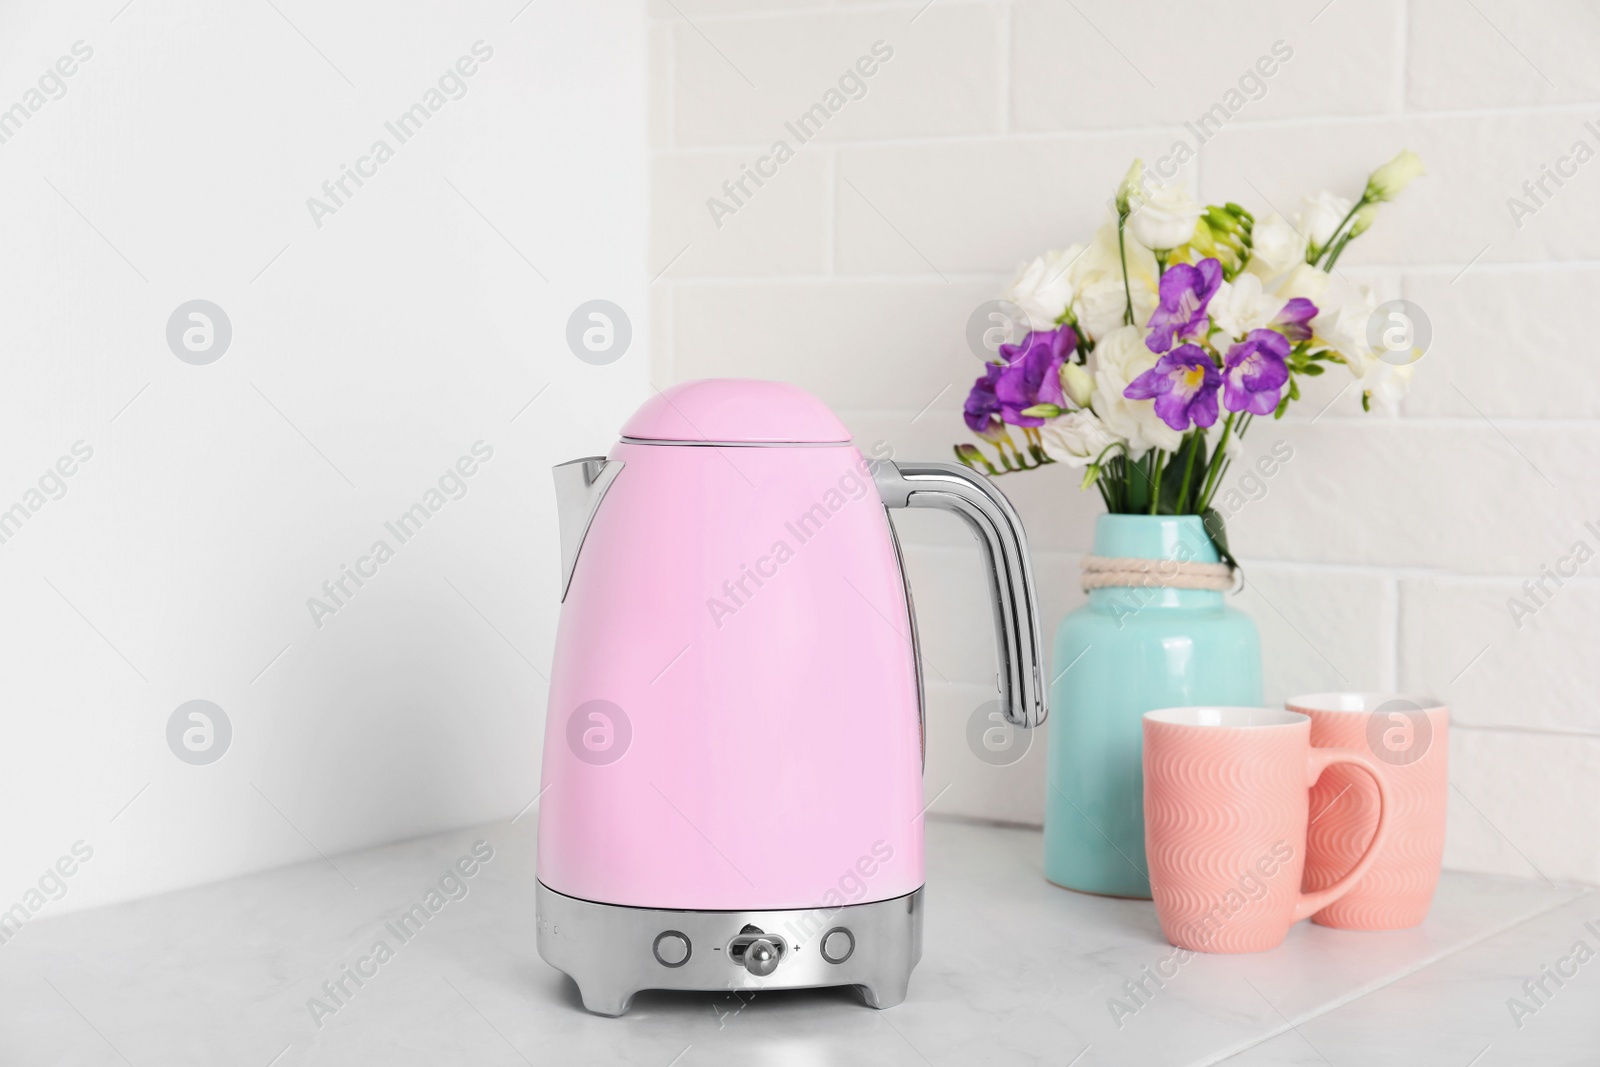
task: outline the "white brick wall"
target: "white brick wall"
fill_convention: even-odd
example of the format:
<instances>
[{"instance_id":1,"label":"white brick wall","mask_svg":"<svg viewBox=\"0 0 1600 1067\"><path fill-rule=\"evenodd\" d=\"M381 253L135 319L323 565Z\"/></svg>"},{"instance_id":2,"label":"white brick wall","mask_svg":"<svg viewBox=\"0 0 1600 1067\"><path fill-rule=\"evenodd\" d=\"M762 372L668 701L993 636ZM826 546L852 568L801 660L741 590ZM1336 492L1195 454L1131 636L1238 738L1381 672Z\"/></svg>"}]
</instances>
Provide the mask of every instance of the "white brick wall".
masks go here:
<instances>
[{"instance_id":1,"label":"white brick wall","mask_svg":"<svg viewBox=\"0 0 1600 1067\"><path fill-rule=\"evenodd\" d=\"M1002 287L1018 259L1088 235L1132 155L1156 159L1277 40L1294 51L1185 172L1206 198L1290 212L1314 189L1358 190L1368 170L1405 145L1420 151L1431 170L1341 262L1351 279L1418 303L1430 314L1436 339L1400 416L1364 415L1348 393L1312 425L1311 417L1344 383L1330 374L1291 420L1256 426L1249 449L1290 441L1296 456L1231 526L1252 585L1237 601L1261 626L1270 700L1311 689L1401 687L1433 690L1456 709L1449 864L1479 870L1600 882L1600 656L1600 564L1589 564L1518 629L1505 601L1583 538L1600 550L1585 521L1600 523L1600 380L1584 326L1600 271L1600 161L1587 164L1518 228L1505 202L1582 139L1598 149L1600 16L1590 3L1433 0L1233 0L1215 5L1031 0L869 2L661 0L652 4L653 235L655 382L733 374L791 379L831 402L863 441L890 440L899 456L945 456L964 435L958 408L979 366L962 341L965 316ZM956 522L920 513L900 522L921 611L931 706L928 794L938 811L1037 822L1043 805L1043 740L1016 766L989 768L966 752L965 719L993 683L977 553ZM1101 504L1061 471L1005 479L1034 543L1048 628L1082 599L1074 577ZM895 50L855 99L718 228L705 205L880 38Z\"/></svg>"}]
</instances>

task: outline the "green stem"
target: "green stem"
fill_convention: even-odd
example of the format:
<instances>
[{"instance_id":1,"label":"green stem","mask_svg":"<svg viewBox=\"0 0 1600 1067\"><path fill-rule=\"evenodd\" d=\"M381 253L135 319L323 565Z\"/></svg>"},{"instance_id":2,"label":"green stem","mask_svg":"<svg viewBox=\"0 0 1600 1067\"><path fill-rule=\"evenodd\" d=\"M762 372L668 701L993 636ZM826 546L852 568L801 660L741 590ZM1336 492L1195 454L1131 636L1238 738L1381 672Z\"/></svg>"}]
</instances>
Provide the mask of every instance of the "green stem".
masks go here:
<instances>
[{"instance_id":1,"label":"green stem","mask_svg":"<svg viewBox=\"0 0 1600 1067\"><path fill-rule=\"evenodd\" d=\"M1322 269L1327 272L1331 272L1341 254L1352 238L1352 235L1347 234L1332 246L1326 264Z\"/></svg>"},{"instance_id":2,"label":"green stem","mask_svg":"<svg viewBox=\"0 0 1600 1067\"><path fill-rule=\"evenodd\" d=\"M1128 274L1124 234L1124 228L1127 215L1119 212L1117 231L1126 302L1125 309L1125 325L1134 325L1134 315Z\"/></svg>"},{"instance_id":3,"label":"green stem","mask_svg":"<svg viewBox=\"0 0 1600 1067\"><path fill-rule=\"evenodd\" d=\"M1104 471L1097 478L1095 484L1106 506L1108 512L1113 511L1111 498L1106 486L1104 476Z\"/></svg>"},{"instance_id":4,"label":"green stem","mask_svg":"<svg viewBox=\"0 0 1600 1067\"><path fill-rule=\"evenodd\" d=\"M1223 433L1209 464L1210 468L1202 487L1200 505L1198 511L1203 512L1209 504L1211 496L1220 477L1228 441L1232 431L1236 413L1230 412L1225 420Z\"/></svg>"},{"instance_id":5,"label":"green stem","mask_svg":"<svg viewBox=\"0 0 1600 1067\"><path fill-rule=\"evenodd\" d=\"M1339 254L1343 249L1343 245L1338 240L1341 232L1367 202L1364 194L1352 207L1340 221L1331 235L1328 242L1319 253L1319 259L1329 251L1333 249L1333 255L1329 257L1327 263L1322 265L1321 270L1330 271ZM1348 243L1348 235L1343 243Z\"/></svg>"},{"instance_id":6,"label":"green stem","mask_svg":"<svg viewBox=\"0 0 1600 1067\"><path fill-rule=\"evenodd\" d=\"M1223 454L1220 445L1217 451L1222 460L1217 468L1216 485L1200 504L1200 510L1204 510L1211 506L1211 496L1216 496L1216 492L1222 487L1222 478L1227 478L1227 470L1234 465L1234 461ZM1234 435L1240 440L1245 440L1245 430L1250 429L1250 423L1256 417L1249 410L1238 419L1238 434ZM1227 445L1227 427L1223 426L1222 431L1224 438L1221 445Z\"/></svg>"},{"instance_id":7,"label":"green stem","mask_svg":"<svg viewBox=\"0 0 1600 1067\"><path fill-rule=\"evenodd\" d=\"M1185 513L1185 504L1188 499L1188 495L1195 463L1196 455L1199 450L1201 431L1196 430L1190 441L1190 449L1183 480L1178 496L1177 512Z\"/></svg>"},{"instance_id":8,"label":"green stem","mask_svg":"<svg viewBox=\"0 0 1600 1067\"><path fill-rule=\"evenodd\" d=\"M1160 499L1160 488L1165 464L1162 460L1162 452L1158 450L1152 450L1152 455L1154 459L1155 474L1152 484L1152 494L1149 512L1151 516L1157 515Z\"/></svg>"},{"instance_id":9,"label":"green stem","mask_svg":"<svg viewBox=\"0 0 1600 1067\"><path fill-rule=\"evenodd\" d=\"M1231 459L1225 458L1220 467L1220 473L1217 487L1213 491L1213 496L1216 491L1220 491L1220 487L1223 479L1225 479L1226 475L1231 468ZM1205 506L1209 507L1210 501L1205 501Z\"/></svg>"}]
</instances>

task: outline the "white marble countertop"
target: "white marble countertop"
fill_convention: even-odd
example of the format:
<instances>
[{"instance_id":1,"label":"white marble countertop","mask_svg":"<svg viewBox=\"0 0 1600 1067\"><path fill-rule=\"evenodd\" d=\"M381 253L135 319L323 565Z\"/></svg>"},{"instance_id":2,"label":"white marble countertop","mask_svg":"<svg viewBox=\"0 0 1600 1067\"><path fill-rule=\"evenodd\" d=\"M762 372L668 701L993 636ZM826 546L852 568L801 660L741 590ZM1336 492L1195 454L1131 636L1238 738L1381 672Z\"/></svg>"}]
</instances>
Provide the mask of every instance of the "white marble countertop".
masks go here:
<instances>
[{"instance_id":1,"label":"white marble countertop","mask_svg":"<svg viewBox=\"0 0 1600 1067\"><path fill-rule=\"evenodd\" d=\"M643 993L620 1020L587 1014L570 982L539 959L533 943L534 819L523 819L342 856L121 905L36 920L0 948L0 1065L243 1065L635 1064L680 1067L714 1064L1131 1064L1540 1065L1600 1063L1600 893L1585 887L1446 873L1428 921L1417 930L1380 934L1327 930L1302 922L1277 951L1253 956L1197 956L1137 1002L1123 988L1168 954L1150 904L1075 894L1042 880L1038 832L937 821L929 823L925 950L904 1005L882 1012L868 1009L850 989L769 993L743 1001L724 994ZM402 945L384 930L481 839L495 852L419 932ZM307 1001L367 954L380 936L399 947L340 1007L315 1019ZM1572 973L1534 1001L1522 986L1546 967ZM1532 1009L1513 1019L1513 996ZM1132 1013L1114 1019L1112 997Z\"/></svg>"}]
</instances>

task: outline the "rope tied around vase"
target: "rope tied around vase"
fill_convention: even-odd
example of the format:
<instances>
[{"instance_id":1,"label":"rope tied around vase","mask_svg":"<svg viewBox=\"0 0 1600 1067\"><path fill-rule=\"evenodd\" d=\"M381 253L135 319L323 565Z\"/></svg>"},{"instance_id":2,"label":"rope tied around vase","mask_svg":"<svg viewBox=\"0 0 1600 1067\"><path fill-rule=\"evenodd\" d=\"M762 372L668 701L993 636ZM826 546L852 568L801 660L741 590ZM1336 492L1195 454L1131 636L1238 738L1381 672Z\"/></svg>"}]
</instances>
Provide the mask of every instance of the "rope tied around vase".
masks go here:
<instances>
[{"instance_id":1,"label":"rope tied around vase","mask_svg":"<svg viewBox=\"0 0 1600 1067\"><path fill-rule=\"evenodd\" d=\"M1234 589L1237 577L1234 568L1226 563L1189 562L1172 559L1151 559L1127 557L1104 557L1089 555L1082 558L1081 588L1086 592L1099 588L1134 587L1227 591Z\"/></svg>"}]
</instances>

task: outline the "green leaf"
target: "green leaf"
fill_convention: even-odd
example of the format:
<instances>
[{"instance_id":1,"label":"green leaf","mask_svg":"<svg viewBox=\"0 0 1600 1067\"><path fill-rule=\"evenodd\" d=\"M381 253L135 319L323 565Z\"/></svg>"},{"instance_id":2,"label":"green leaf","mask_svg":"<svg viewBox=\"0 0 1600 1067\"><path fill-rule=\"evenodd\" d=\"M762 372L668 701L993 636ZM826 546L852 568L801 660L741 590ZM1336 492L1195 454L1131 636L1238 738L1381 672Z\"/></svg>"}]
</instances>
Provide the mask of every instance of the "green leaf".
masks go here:
<instances>
[{"instance_id":1,"label":"green leaf","mask_svg":"<svg viewBox=\"0 0 1600 1067\"><path fill-rule=\"evenodd\" d=\"M1202 523L1212 544L1221 560L1237 570L1242 569L1229 549L1225 525L1222 515L1214 508L1207 507L1201 514Z\"/></svg>"},{"instance_id":2,"label":"green leaf","mask_svg":"<svg viewBox=\"0 0 1600 1067\"><path fill-rule=\"evenodd\" d=\"M1300 373L1310 376L1317 376L1323 374L1327 368L1318 364L1309 363L1300 369Z\"/></svg>"},{"instance_id":3,"label":"green leaf","mask_svg":"<svg viewBox=\"0 0 1600 1067\"><path fill-rule=\"evenodd\" d=\"M1148 513L1153 489L1154 467L1155 457L1160 455L1159 451L1153 450L1138 461L1128 460L1125 466L1126 474L1124 502L1126 510L1131 513L1142 514Z\"/></svg>"},{"instance_id":4,"label":"green leaf","mask_svg":"<svg viewBox=\"0 0 1600 1067\"><path fill-rule=\"evenodd\" d=\"M1280 402L1274 412L1274 419L1281 419L1290 403L1290 398L1286 395Z\"/></svg>"},{"instance_id":5,"label":"green leaf","mask_svg":"<svg viewBox=\"0 0 1600 1067\"><path fill-rule=\"evenodd\" d=\"M1201 433L1195 432L1187 435L1167 466L1161 481L1161 498L1158 510L1159 514L1186 514L1189 502L1181 499L1180 494L1183 489L1184 474L1190 459L1191 452L1195 452L1193 472L1189 488L1192 495L1203 478L1206 468L1206 444Z\"/></svg>"}]
</instances>

